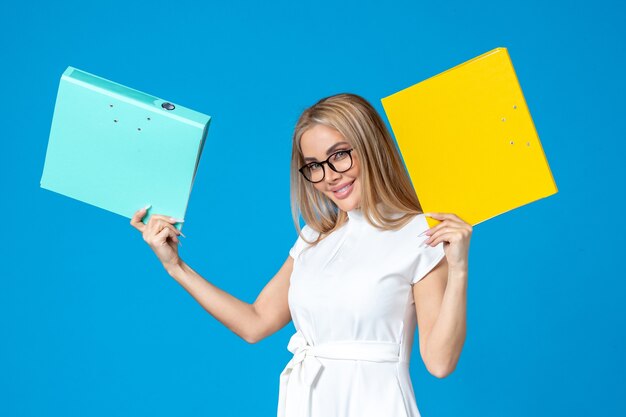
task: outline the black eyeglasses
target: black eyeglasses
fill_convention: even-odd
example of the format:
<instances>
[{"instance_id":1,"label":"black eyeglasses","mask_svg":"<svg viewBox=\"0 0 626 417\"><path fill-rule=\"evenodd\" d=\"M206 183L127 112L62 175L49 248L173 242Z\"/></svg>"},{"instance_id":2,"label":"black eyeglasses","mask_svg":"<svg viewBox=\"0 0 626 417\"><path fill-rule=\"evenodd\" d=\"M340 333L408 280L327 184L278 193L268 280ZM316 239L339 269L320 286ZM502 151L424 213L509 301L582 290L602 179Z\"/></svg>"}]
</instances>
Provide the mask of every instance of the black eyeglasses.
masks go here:
<instances>
[{"instance_id":1,"label":"black eyeglasses","mask_svg":"<svg viewBox=\"0 0 626 417\"><path fill-rule=\"evenodd\" d=\"M327 160L320 162L312 162L301 167L299 171L307 180L313 183L317 183L323 180L325 176L324 164L328 164L329 167L336 172L341 173L349 170L352 166L353 162L351 154L353 148L346 150L339 150L328 157Z\"/></svg>"}]
</instances>

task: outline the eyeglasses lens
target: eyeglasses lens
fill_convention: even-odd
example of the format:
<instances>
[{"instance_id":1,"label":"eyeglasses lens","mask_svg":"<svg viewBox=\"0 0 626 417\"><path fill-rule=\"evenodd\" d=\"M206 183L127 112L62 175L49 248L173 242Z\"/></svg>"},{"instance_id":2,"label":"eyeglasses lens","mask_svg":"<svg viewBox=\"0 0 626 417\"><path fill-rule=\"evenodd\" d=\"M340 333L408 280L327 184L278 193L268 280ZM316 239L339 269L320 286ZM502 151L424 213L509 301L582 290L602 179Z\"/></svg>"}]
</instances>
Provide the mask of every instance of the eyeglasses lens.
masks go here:
<instances>
[{"instance_id":1,"label":"eyeglasses lens","mask_svg":"<svg viewBox=\"0 0 626 417\"><path fill-rule=\"evenodd\" d=\"M331 156L329 160L330 164L332 164L337 172L344 172L350 169L352 165L352 160L349 152L339 151ZM312 163L303 168L303 173L310 182L320 182L324 177L324 169L321 163Z\"/></svg>"}]
</instances>

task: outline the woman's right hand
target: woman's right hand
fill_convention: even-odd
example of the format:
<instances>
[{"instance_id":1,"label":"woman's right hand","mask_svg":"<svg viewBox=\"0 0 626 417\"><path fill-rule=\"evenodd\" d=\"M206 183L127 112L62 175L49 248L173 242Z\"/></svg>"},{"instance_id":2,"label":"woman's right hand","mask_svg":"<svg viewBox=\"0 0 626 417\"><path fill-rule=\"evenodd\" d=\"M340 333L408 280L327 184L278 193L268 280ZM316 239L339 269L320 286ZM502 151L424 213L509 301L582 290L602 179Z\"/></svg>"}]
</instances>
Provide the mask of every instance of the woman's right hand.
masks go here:
<instances>
[{"instance_id":1,"label":"woman's right hand","mask_svg":"<svg viewBox=\"0 0 626 417\"><path fill-rule=\"evenodd\" d=\"M147 211L145 207L135 212L131 219L130 224L142 233L144 240L155 253L166 270L178 264L180 260L178 253L178 246L179 240L178 236L183 234L172 225L179 221L171 217L157 214L152 214L147 224L143 224L142 220Z\"/></svg>"}]
</instances>

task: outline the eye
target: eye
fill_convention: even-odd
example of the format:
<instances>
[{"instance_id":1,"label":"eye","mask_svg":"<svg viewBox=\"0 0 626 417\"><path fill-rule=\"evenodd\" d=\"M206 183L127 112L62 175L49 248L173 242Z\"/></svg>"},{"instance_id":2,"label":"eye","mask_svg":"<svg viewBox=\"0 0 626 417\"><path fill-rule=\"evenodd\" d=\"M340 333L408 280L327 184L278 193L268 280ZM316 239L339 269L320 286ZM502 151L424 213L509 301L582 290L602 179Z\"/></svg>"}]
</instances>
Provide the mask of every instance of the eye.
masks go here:
<instances>
[{"instance_id":1,"label":"eye","mask_svg":"<svg viewBox=\"0 0 626 417\"><path fill-rule=\"evenodd\" d=\"M318 163L312 163L308 165L309 170L313 171L319 169L320 169L321 165Z\"/></svg>"},{"instance_id":2,"label":"eye","mask_svg":"<svg viewBox=\"0 0 626 417\"><path fill-rule=\"evenodd\" d=\"M335 160L339 160L345 158L348 154L347 152L342 150L343 151L338 151L338 152L334 154L333 159Z\"/></svg>"}]
</instances>

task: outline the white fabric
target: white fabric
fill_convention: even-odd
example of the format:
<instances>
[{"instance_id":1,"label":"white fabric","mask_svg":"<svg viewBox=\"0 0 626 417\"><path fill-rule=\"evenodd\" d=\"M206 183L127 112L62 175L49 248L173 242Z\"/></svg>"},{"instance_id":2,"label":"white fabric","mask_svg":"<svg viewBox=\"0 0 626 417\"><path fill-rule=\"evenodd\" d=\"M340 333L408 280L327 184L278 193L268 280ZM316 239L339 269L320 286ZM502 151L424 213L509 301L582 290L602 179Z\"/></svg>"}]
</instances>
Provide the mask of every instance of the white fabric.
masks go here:
<instances>
[{"instance_id":1,"label":"white fabric","mask_svg":"<svg viewBox=\"0 0 626 417\"><path fill-rule=\"evenodd\" d=\"M418 215L398 231L382 231L369 224L360 209L348 211L349 221L313 248L299 237L289 252L295 260L287 299L296 330L287 347L294 355L280 375L278 417L420 417L409 373L409 364L416 326L415 306L411 286L424 277L445 256L442 242L434 247L421 245L429 236L417 236L429 227L423 215ZM306 224L302 231L309 241L318 235Z\"/></svg>"}]
</instances>

